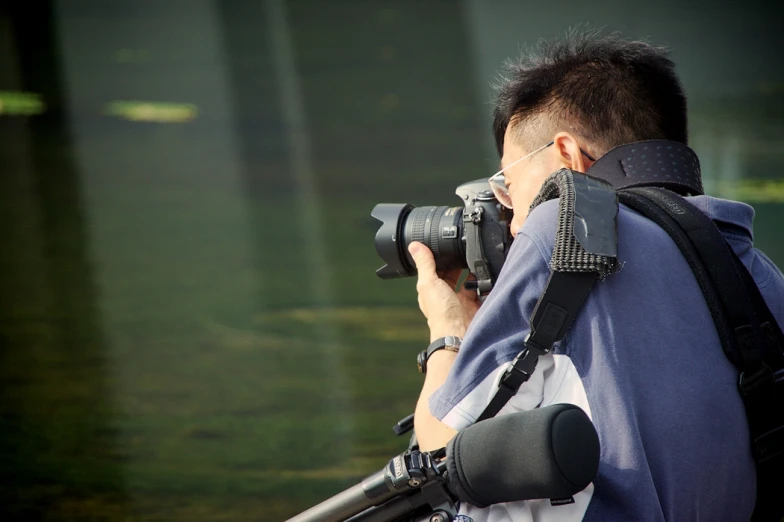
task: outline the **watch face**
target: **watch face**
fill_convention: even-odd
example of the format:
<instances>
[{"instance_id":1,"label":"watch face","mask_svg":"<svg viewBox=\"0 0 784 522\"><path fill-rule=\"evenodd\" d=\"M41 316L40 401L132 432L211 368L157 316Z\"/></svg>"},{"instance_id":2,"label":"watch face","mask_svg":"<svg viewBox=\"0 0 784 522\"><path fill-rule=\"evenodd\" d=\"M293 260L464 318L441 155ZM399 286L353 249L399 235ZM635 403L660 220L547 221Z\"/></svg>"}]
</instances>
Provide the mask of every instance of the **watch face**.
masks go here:
<instances>
[{"instance_id":1,"label":"watch face","mask_svg":"<svg viewBox=\"0 0 784 522\"><path fill-rule=\"evenodd\" d=\"M425 373L426 367L426 357L427 359L426 351L422 351L424 352L420 352L417 356L417 367L419 372L421 373Z\"/></svg>"}]
</instances>

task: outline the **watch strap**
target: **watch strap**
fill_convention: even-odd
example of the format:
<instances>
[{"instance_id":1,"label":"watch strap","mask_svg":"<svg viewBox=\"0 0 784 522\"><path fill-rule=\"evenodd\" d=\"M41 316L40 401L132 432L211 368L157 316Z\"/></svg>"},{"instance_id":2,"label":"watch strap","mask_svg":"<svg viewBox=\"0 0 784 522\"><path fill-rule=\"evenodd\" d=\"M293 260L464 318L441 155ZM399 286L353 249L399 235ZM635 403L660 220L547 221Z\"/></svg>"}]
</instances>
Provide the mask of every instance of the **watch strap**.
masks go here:
<instances>
[{"instance_id":1,"label":"watch strap","mask_svg":"<svg viewBox=\"0 0 784 522\"><path fill-rule=\"evenodd\" d=\"M462 343L462 338L455 336L446 336L435 340L424 350L418 354L417 361L418 371L421 373L426 373L427 369L427 362L432 354L441 349L446 349L457 353Z\"/></svg>"}]
</instances>

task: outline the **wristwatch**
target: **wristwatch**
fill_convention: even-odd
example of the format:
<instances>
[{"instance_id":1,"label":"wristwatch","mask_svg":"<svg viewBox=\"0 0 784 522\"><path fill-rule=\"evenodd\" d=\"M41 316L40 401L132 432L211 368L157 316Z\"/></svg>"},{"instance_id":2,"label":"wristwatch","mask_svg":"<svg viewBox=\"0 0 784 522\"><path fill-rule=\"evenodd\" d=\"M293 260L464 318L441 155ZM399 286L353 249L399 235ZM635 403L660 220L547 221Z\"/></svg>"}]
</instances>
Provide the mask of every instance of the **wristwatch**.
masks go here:
<instances>
[{"instance_id":1,"label":"wristwatch","mask_svg":"<svg viewBox=\"0 0 784 522\"><path fill-rule=\"evenodd\" d=\"M445 349L449 351L458 352L463 340L456 336L447 336L437 339L428 346L428 348L419 353L417 357L417 365L419 373L426 373L427 369L427 361L433 353L441 349Z\"/></svg>"}]
</instances>

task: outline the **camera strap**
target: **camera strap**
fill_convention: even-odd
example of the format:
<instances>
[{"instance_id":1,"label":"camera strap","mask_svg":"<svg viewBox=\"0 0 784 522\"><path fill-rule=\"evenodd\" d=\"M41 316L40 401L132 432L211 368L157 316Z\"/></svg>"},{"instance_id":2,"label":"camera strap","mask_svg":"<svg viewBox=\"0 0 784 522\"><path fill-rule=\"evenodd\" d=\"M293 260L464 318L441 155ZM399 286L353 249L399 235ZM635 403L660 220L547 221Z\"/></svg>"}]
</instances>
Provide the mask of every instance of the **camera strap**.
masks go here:
<instances>
[{"instance_id":1,"label":"camera strap","mask_svg":"<svg viewBox=\"0 0 784 522\"><path fill-rule=\"evenodd\" d=\"M618 206L617 194L610 184L600 179L563 168L548 178L531 206L531 210L549 199L559 198L559 225L550 262L551 273L544 291L537 302L530 321L531 329L524 342L524 346L501 377L497 391L477 420L481 421L496 415L533 373L540 357L550 352L554 344L563 339L573 324L595 281L606 277L617 269L617 225L616 221Z\"/></svg>"},{"instance_id":2,"label":"camera strap","mask_svg":"<svg viewBox=\"0 0 784 522\"><path fill-rule=\"evenodd\" d=\"M589 272L567 272L551 271L546 288L536 305L531 323L531 331L525 341L525 348L518 354L500 379L497 392L477 419L478 422L494 417L519 390L523 383L528 380L535 370L539 357L550 352L554 344L562 339L571 327L594 282L598 278L597 274Z\"/></svg>"},{"instance_id":3,"label":"camera strap","mask_svg":"<svg viewBox=\"0 0 784 522\"><path fill-rule=\"evenodd\" d=\"M650 140L621 145L607 152L592 165L586 175L563 169L547 178L530 210L545 201L559 196L559 224L553 255L550 262L551 274L544 292L537 303L531 322L531 334L526 338L525 347L515 358L507 372L502 376L498 391L477 420L484 420L497 414L528 378L535 367L539 356L549 353L553 344L563 338L571 326L594 281L605 277L617 269L617 223L618 196L613 188L656 186L665 187L677 192L703 194L699 161L694 151L684 144L667 140ZM592 275L566 276L567 272Z\"/></svg>"}]
</instances>

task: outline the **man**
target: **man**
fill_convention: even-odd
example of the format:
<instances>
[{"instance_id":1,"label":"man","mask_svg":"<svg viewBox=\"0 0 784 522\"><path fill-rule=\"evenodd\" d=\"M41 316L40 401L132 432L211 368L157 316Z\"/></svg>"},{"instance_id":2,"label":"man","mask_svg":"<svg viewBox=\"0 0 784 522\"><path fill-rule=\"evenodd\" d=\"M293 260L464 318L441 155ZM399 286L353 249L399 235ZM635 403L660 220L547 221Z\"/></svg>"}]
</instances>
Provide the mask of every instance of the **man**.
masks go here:
<instances>
[{"instance_id":1,"label":"man","mask_svg":"<svg viewBox=\"0 0 784 522\"><path fill-rule=\"evenodd\" d=\"M536 371L498 415L564 402L576 404L586 411L596 426L602 447L599 471L592 485L576 496L574 505L553 506L546 500L501 504L483 510L464 504L460 512L474 521L577 520L748 520L754 508L755 472L744 409L737 387L737 372L724 354L703 295L685 259L664 230L622 205L618 217L618 258L623 268L593 287L567 337L539 361ZM672 62L662 48L588 32L541 45L538 55L511 66L499 90L494 126L507 193L499 195L515 213L510 227L515 239L496 285L481 309L473 291L453 291L456 274L436 274L432 253L421 243L412 243L409 249L417 265L419 305L429 324L432 342L449 335L464 338L461 347L433 351L415 415L415 428L422 450L442 448L457 431L473 423L496 392L499 378L523 345L534 305L545 288L557 225L557 201L550 201L528 211L545 178L562 167L599 176L609 168L623 169L624 162L653 166L622 174L657 185L684 178L700 186L698 164L687 144L686 100ZM720 225L723 235L753 276L778 323L784 325L784 276L766 256L752 247L752 207L699 194L688 199ZM670 152L649 150L644 140L670 140ZM623 160L600 164L609 151Z\"/></svg>"}]
</instances>

